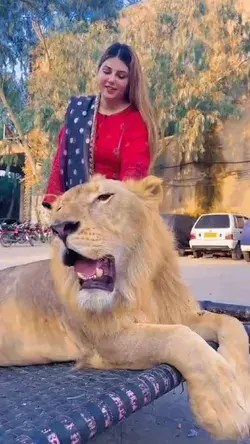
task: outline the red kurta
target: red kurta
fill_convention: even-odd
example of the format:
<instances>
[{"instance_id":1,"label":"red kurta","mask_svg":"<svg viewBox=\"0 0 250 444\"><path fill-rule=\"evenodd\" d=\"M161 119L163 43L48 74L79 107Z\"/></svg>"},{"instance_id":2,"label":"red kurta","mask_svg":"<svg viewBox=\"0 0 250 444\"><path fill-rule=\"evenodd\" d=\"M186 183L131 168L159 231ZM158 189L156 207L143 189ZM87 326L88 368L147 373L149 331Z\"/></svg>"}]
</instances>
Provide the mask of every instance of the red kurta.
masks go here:
<instances>
[{"instance_id":1,"label":"red kurta","mask_svg":"<svg viewBox=\"0 0 250 444\"><path fill-rule=\"evenodd\" d=\"M96 137L94 153L94 172L101 174L108 178L119 180L131 179L140 179L147 176L150 162L150 157L147 128L139 112L130 107L119 113L109 116L98 113L97 118ZM63 154L65 139L65 126L63 126L59 134L58 148L54 159L44 202L51 202L56 198L51 195L61 195L65 190L64 178L60 174L60 159Z\"/></svg>"}]
</instances>

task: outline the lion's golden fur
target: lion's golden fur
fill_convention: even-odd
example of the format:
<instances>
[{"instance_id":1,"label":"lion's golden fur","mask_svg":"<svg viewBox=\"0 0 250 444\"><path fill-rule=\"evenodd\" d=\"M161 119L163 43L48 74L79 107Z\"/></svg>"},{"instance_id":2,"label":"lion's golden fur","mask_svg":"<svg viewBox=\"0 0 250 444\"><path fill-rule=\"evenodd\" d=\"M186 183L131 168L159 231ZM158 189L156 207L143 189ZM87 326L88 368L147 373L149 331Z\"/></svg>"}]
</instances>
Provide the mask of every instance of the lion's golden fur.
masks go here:
<instances>
[{"instance_id":1,"label":"lion's golden fur","mask_svg":"<svg viewBox=\"0 0 250 444\"><path fill-rule=\"evenodd\" d=\"M185 319L192 310L197 311L198 306L180 277L177 254L173 246L174 242L172 234L167 229L157 210L162 196L161 191L161 181L157 179L155 194L151 195L148 189L148 199L144 201L143 189L139 182L126 182L129 192L127 201L125 197L122 201L118 200L107 219L105 215L105 203L101 209L101 229L99 234L99 227L95 227L97 237L103 238L104 230L112 235L109 245L102 251L103 246L91 238L93 251L99 256L100 252L106 254L110 253L110 246L115 243L124 247L123 257L123 267L126 271L126 290L117 305L113 306L110 315L113 320L114 316L123 317L130 311L135 321L143 316L144 322L157 323L185 323ZM61 259L58 255L57 244L61 249L61 242L54 243L54 259L52 263L54 278L60 294L65 294L64 285L70 271L62 265ZM76 187L69 191L64 206L60 210L63 214L63 218L74 220L74 207L79 200L78 194L82 192L82 187ZM89 227L85 227L73 243L89 239L89 232L93 235L91 223ZM91 311L91 317L92 329L95 316L98 334L102 334L101 321L104 316L102 312L94 316ZM89 186L88 195L93 193L92 198L93 202L95 195L99 193L98 182L94 182ZM87 212L84 200L83 205L82 216L86 217ZM112 189L120 188L115 181L112 185ZM107 331L107 323L105 319L103 332ZM122 194L127 195L127 189L122 190ZM68 204L68 200L73 203L73 208ZM115 326L111 325L111 333ZM81 219L81 213L76 216ZM90 316L87 311L84 316ZM73 293L73 300L75 304L75 297ZM60 200L57 206L61 206Z\"/></svg>"},{"instance_id":2,"label":"lion's golden fur","mask_svg":"<svg viewBox=\"0 0 250 444\"><path fill-rule=\"evenodd\" d=\"M140 181L119 182L96 177L88 184L71 189L56 201L52 209L52 223L56 224L68 221L79 222L79 228L66 238L67 247L88 258L96 260L107 255L114 255L116 267L115 289L111 292L100 290L80 290L78 278L73 267L66 267L63 263L64 243L58 237L53 241L51 267L47 261L14 268L0 272L0 285L4 290L0 300L0 365L21 365L53 361L76 360L78 367L92 367L105 369L118 368L140 369L166 362L175 366L181 371L187 381L192 407L199 422L217 438L237 438L249 435L250 411L248 338L241 324L236 319L200 311L199 306L182 280L172 235L166 228L159 213L162 191L161 180L151 176ZM206 344L208 340L218 341L219 345L219 354ZM109 194L110 198L105 202L98 200L99 195Z\"/></svg>"}]
</instances>

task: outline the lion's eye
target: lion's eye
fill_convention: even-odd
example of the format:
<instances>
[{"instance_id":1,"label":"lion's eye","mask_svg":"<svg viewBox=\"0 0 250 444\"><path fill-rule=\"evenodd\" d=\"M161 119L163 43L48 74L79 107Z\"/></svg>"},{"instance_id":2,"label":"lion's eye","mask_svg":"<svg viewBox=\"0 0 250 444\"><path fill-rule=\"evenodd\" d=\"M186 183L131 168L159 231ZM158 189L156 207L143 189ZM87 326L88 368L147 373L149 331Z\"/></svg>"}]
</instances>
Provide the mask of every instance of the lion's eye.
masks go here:
<instances>
[{"instance_id":1,"label":"lion's eye","mask_svg":"<svg viewBox=\"0 0 250 444\"><path fill-rule=\"evenodd\" d=\"M105 193L107 194L103 194L97 197L98 202L99 201L103 201L104 202L109 200L114 194L115 193Z\"/></svg>"}]
</instances>

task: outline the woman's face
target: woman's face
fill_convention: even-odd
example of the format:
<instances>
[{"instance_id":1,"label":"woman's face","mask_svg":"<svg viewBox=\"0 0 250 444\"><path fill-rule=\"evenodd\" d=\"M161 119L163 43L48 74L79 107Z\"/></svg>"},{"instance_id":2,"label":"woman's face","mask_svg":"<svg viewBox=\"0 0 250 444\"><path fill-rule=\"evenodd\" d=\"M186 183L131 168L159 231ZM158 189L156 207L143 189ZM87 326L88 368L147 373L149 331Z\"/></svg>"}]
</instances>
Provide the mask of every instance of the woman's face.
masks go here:
<instances>
[{"instance_id":1,"label":"woman's face","mask_svg":"<svg viewBox=\"0 0 250 444\"><path fill-rule=\"evenodd\" d=\"M101 66L98 73L98 82L101 95L105 98L111 100L116 100L118 101L125 100L126 93L128 89L129 83L129 69L118 57L114 57L106 60Z\"/></svg>"}]
</instances>

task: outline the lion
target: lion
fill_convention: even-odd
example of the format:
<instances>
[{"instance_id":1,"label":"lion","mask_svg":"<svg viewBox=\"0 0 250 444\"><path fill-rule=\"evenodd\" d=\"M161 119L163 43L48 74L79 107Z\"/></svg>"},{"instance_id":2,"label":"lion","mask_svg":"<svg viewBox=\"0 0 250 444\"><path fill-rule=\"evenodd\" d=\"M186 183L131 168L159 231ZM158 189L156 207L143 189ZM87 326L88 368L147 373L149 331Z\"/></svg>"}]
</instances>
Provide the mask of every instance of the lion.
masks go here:
<instances>
[{"instance_id":1,"label":"lion","mask_svg":"<svg viewBox=\"0 0 250 444\"><path fill-rule=\"evenodd\" d=\"M63 361L75 361L78 369L90 368L101 369L147 369L162 363L170 364L181 372L187 384L192 410L199 424L217 439L237 439L249 436L250 416L249 349L248 337L242 324L232 317L202 311L181 278L173 236L163 223L159 210L163 194L162 181L157 177L149 176L141 180L121 182L96 176L89 183L74 187L58 197L51 207L51 219L54 236L50 261L43 261L0 271L1 296L0 301L0 366L40 364ZM219 346L216 352L206 341L215 341Z\"/></svg>"}]
</instances>

